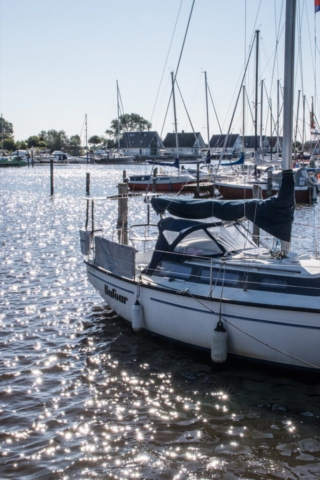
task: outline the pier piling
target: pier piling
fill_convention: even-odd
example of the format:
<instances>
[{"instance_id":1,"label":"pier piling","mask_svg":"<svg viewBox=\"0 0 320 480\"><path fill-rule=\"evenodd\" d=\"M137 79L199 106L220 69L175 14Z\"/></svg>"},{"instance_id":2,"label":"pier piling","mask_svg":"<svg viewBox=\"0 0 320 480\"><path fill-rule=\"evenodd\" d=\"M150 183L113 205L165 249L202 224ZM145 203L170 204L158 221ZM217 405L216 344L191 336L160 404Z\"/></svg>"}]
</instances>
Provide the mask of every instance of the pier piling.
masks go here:
<instances>
[{"instance_id":1,"label":"pier piling","mask_svg":"<svg viewBox=\"0 0 320 480\"><path fill-rule=\"evenodd\" d=\"M54 194L54 180L53 165L53 161L51 158L50 163L50 186L51 196L55 195Z\"/></svg>"}]
</instances>

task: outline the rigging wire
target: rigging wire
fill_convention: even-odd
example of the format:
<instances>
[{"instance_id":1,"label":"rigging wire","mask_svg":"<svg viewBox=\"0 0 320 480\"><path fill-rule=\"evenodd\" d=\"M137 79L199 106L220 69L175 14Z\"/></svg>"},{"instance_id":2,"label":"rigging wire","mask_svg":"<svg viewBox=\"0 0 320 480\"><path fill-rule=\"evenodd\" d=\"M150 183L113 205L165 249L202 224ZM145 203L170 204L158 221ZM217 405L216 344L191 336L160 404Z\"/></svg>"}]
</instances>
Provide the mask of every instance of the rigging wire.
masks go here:
<instances>
[{"instance_id":1,"label":"rigging wire","mask_svg":"<svg viewBox=\"0 0 320 480\"><path fill-rule=\"evenodd\" d=\"M173 93L173 88L175 83L179 68L182 57L183 52L187 35L189 28L192 15L195 2L195 0L193 0L193 1L187 25L181 50L177 66L175 73L173 77L173 85L167 107L166 112L166 113L163 125L161 132L161 137L162 135L169 107Z\"/></svg>"},{"instance_id":2,"label":"rigging wire","mask_svg":"<svg viewBox=\"0 0 320 480\"><path fill-rule=\"evenodd\" d=\"M150 121L152 122L152 120L157 102L159 95L166 67L168 59L171 49L172 44L176 29L180 13L183 1L184 0L181 0L179 8L178 13L174 27L173 33L171 39L164 66L160 81L154 105L152 112Z\"/></svg>"}]
</instances>

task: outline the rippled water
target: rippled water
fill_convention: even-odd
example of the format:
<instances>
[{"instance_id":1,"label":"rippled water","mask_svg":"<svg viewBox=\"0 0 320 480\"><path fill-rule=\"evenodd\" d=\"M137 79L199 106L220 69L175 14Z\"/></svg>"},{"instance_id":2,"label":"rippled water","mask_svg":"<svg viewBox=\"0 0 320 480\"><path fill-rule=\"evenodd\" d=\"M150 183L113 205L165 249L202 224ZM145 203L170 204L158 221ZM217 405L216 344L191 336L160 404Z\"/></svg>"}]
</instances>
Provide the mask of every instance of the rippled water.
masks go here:
<instances>
[{"instance_id":1,"label":"rippled water","mask_svg":"<svg viewBox=\"0 0 320 480\"><path fill-rule=\"evenodd\" d=\"M54 171L55 195L50 197L49 167L42 167L0 170L0 273L0 478L25 480L68 479L253 479L320 479L320 376L309 378L254 366L228 362L222 366L213 365L207 355L189 351L146 334L135 334L129 326L112 312L88 283L79 248L78 229L84 225L86 172L91 171L91 194L96 195L115 194L124 168L130 171L141 167L129 166L59 166ZM298 208L296 216L295 240L310 251L318 244L319 232L314 237L304 225L311 223L319 227L319 206ZM97 209L96 218L108 226L116 216L116 203L110 203L109 211ZM138 199L133 199L129 214L139 219L141 215Z\"/></svg>"}]
</instances>

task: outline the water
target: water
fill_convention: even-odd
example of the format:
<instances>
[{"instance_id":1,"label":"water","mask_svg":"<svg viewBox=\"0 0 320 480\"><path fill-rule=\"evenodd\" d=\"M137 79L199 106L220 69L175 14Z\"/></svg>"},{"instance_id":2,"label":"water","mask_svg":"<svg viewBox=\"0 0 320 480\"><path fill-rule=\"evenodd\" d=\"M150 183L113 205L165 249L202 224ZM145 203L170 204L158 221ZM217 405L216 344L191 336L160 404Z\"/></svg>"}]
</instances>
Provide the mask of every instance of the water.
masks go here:
<instances>
[{"instance_id":1,"label":"water","mask_svg":"<svg viewBox=\"0 0 320 480\"><path fill-rule=\"evenodd\" d=\"M128 173L142 167L130 166L82 166L55 167L55 197L50 199L49 167L0 170L0 219L1 223L0 280L0 478L28 480L75 479L228 479L320 479L320 377L308 377L229 361L223 366L213 365L207 355L190 351L143 333L136 334L126 323L112 312L88 283L79 247L78 229L84 226L86 172L91 171L91 194L96 195L114 195L124 167ZM319 210L317 206L297 208L295 238L300 246L310 251L317 245L319 233L314 237L305 225L312 223L318 227ZM108 227L117 215L117 204L110 202L108 213L103 206L95 208L96 221ZM139 198L130 201L130 216L143 220Z\"/></svg>"}]
</instances>

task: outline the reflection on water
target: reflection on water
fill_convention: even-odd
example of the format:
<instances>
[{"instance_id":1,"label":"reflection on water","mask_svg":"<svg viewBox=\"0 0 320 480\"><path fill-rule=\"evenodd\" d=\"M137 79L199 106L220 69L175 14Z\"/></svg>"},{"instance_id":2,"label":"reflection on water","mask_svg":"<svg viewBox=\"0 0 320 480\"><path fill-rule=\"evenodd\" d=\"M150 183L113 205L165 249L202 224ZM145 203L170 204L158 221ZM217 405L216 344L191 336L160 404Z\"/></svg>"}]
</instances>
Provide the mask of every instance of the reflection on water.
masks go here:
<instances>
[{"instance_id":1,"label":"reflection on water","mask_svg":"<svg viewBox=\"0 0 320 480\"><path fill-rule=\"evenodd\" d=\"M116 194L116 183L122 180L122 166L64 166L55 169L55 198L50 198L49 167L0 171L1 193L1 239L0 332L1 352L0 375L0 477L18 479L87 479L91 478L146 479L315 479L320 478L320 381L252 365L228 362L222 366L213 365L207 355L188 350L143 333L137 334L108 308L88 283L79 249L78 230L84 223L85 172L91 171L91 194L96 195ZM319 214L319 205L297 209L295 236L310 252L317 240L303 224L316 224ZM103 208L96 210L97 220L109 226L116 215L116 205L112 203L107 217ZM133 198L130 215L141 216L138 200ZM127 171L139 168L126 166Z\"/></svg>"}]
</instances>

